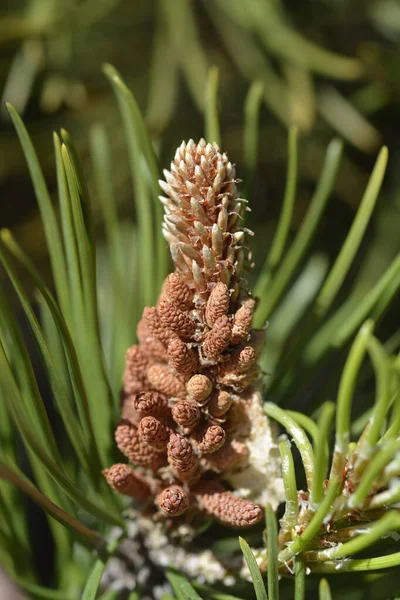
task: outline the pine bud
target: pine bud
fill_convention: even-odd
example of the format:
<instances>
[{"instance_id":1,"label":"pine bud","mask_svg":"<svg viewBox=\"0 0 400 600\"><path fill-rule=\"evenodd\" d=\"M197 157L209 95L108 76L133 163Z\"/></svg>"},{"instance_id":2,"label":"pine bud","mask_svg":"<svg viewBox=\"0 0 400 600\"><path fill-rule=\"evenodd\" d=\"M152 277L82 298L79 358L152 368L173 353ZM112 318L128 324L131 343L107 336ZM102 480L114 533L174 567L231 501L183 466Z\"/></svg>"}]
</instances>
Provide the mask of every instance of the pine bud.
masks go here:
<instances>
[{"instance_id":1,"label":"pine bud","mask_svg":"<svg viewBox=\"0 0 400 600\"><path fill-rule=\"evenodd\" d=\"M271 450L274 446L274 434L262 409L260 395L254 387L261 371L257 364L265 334L251 330L255 301L249 294L243 272L252 257L245 238L250 232L241 226L246 201L237 197L235 169L216 144L190 141L179 146L169 171L164 171L165 180L160 185L166 197L160 198L165 210L163 234L169 245L175 271L166 278L156 306L145 308L137 329L139 345L128 350L124 378L122 413L130 419L121 421L116 430L116 440L119 448L135 466L154 472L147 481L152 501L168 516L181 515L193 500L194 485L196 490L197 506L229 526L246 526L258 521L261 514L259 507L228 492L218 482L223 480L263 503L272 495L274 506L280 493L273 477L279 470ZM121 477L114 485L128 490L128 483ZM121 473L132 479L127 466Z\"/></svg>"},{"instance_id":2,"label":"pine bud","mask_svg":"<svg viewBox=\"0 0 400 600\"><path fill-rule=\"evenodd\" d=\"M232 213L237 212L238 197L235 180L235 170L225 154L221 153L217 145L206 144L203 139L196 145L191 139L187 144L183 143L173 162L170 171L163 171L167 182L159 182L167 198L162 198L166 213L164 220L164 231L166 231L176 269L190 288L204 291L202 277L205 281L205 290L211 290L214 285L208 285L222 280L225 284L235 283L236 275L237 256L242 249L243 239L239 244L234 236L235 232L229 228L237 225L231 218ZM201 252L190 241L200 235L204 245ZM193 259L202 270L201 280L191 266ZM206 240L201 226L210 230L211 234ZM225 272L226 280L222 278L221 271Z\"/></svg>"}]
</instances>

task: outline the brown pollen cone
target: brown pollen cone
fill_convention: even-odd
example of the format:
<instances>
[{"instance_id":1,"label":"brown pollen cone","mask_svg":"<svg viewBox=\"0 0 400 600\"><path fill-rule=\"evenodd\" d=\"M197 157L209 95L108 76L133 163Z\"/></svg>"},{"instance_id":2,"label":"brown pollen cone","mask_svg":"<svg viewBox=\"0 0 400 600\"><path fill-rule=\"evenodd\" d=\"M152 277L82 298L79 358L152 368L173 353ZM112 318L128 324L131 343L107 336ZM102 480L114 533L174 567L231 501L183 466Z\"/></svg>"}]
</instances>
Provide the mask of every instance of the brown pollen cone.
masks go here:
<instances>
[{"instance_id":1,"label":"brown pollen cone","mask_svg":"<svg viewBox=\"0 0 400 600\"><path fill-rule=\"evenodd\" d=\"M190 349L181 339L177 338L171 340L168 345L167 354L169 364L174 368L177 373L184 374L191 374L198 368L199 362L198 355L194 349Z\"/></svg>"},{"instance_id":2,"label":"brown pollen cone","mask_svg":"<svg viewBox=\"0 0 400 600\"><path fill-rule=\"evenodd\" d=\"M166 350L164 344L153 335L152 334L145 319L142 317L139 322L137 326L137 335L139 342L140 347L144 349L148 356L150 356L156 360L164 361L166 357Z\"/></svg>"},{"instance_id":3,"label":"brown pollen cone","mask_svg":"<svg viewBox=\"0 0 400 600\"><path fill-rule=\"evenodd\" d=\"M188 494L184 491L182 487L175 485L176 486L171 486L163 490L158 497L158 504L162 511L168 516L178 516L184 513L188 508L190 503Z\"/></svg>"},{"instance_id":4,"label":"brown pollen cone","mask_svg":"<svg viewBox=\"0 0 400 600\"><path fill-rule=\"evenodd\" d=\"M172 409L171 413L174 420L178 425L185 429L191 430L194 427L199 423L201 416L201 410L195 402L186 400L183 400L176 402Z\"/></svg>"},{"instance_id":5,"label":"brown pollen cone","mask_svg":"<svg viewBox=\"0 0 400 600\"><path fill-rule=\"evenodd\" d=\"M137 427L127 420L122 420L117 427L115 434L117 445L121 452L135 465L151 469L156 470L166 463L166 453L164 447L162 451L152 446L145 441L140 439Z\"/></svg>"},{"instance_id":6,"label":"brown pollen cone","mask_svg":"<svg viewBox=\"0 0 400 600\"><path fill-rule=\"evenodd\" d=\"M232 345L237 345L246 340L246 339L250 332L253 316L253 310L248 306L245 305L240 307L234 315L231 336L231 341Z\"/></svg>"},{"instance_id":7,"label":"brown pollen cone","mask_svg":"<svg viewBox=\"0 0 400 600\"><path fill-rule=\"evenodd\" d=\"M168 411L168 401L167 397L159 393L152 391L154 392L142 392L136 395L134 399L134 406L137 412L142 416L146 416L150 415L156 417L161 417L166 415Z\"/></svg>"},{"instance_id":8,"label":"brown pollen cone","mask_svg":"<svg viewBox=\"0 0 400 600\"><path fill-rule=\"evenodd\" d=\"M149 357L142 347L134 346L129 348L126 354L126 367L124 375L124 389L127 394L134 394L142 390L146 379L146 371L150 361Z\"/></svg>"},{"instance_id":9,"label":"brown pollen cone","mask_svg":"<svg viewBox=\"0 0 400 600\"><path fill-rule=\"evenodd\" d=\"M140 422L138 428L138 434L143 441L153 447L160 449L165 448L167 442L168 442L170 433L167 427L159 420L152 416L145 416Z\"/></svg>"},{"instance_id":10,"label":"brown pollen cone","mask_svg":"<svg viewBox=\"0 0 400 600\"><path fill-rule=\"evenodd\" d=\"M151 493L150 487L145 478L139 474L135 472L132 468L125 464L115 464L102 472L109 484L116 492L136 498L138 500L145 500Z\"/></svg>"},{"instance_id":11,"label":"brown pollen cone","mask_svg":"<svg viewBox=\"0 0 400 600\"><path fill-rule=\"evenodd\" d=\"M208 377L204 375L200 374L196 374L187 382L186 388L188 396L194 400L199 404L203 404L210 395L212 390L212 383Z\"/></svg>"},{"instance_id":12,"label":"brown pollen cone","mask_svg":"<svg viewBox=\"0 0 400 600\"><path fill-rule=\"evenodd\" d=\"M223 417L229 410L232 404L233 399L231 394L223 390L222 390L217 393L213 395L207 407L210 414L214 417Z\"/></svg>"},{"instance_id":13,"label":"brown pollen cone","mask_svg":"<svg viewBox=\"0 0 400 600\"><path fill-rule=\"evenodd\" d=\"M231 336L232 327L228 316L222 314L215 322L212 329L207 336L204 343L203 342L202 351L206 358L211 359L217 359L220 354L226 349L229 343Z\"/></svg>"},{"instance_id":14,"label":"brown pollen cone","mask_svg":"<svg viewBox=\"0 0 400 600\"><path fill-rule=\"evenodd\" d=\"M208 485L207 481L193 490L197 501L201 508L218 519L222 523L230 527L239 528L248 527L257 523L262 519L263 512L259 506L247 500L237 497L230 491L220 491L219 486L214 486L212 481Z\"/></svg>"},{"instance_id":15,"label":"brown pollen cone","mask_svg":"<svg viewBox=\"0 0 400 600\"><path fill-rule=\"evenodd\" d=\"M130 453L135 444L138 437L137 431L137 427L130 421L126 419L122 419L118 425L115 432L115 439L119 450L129 458Z\"/></svg>"},{"instance_id":16,"label":"brown pollen cone","mask_svg":"<svg viewBox=\"0 0 400 600\"><path fill-rule=\"evenodd\" d=\"M199 468L199 460L194 451L191 443L187 438L179 434L171 434L167 447L167 453L168 461L174 474L182 481L185 482L195 479L198 474Z\"/></svg>"},{"instance_id":17,"label":"brown pollen cone","mask_svg":"<svg viewBox=\"0 0 400 600\"><path fill-rule=\"evenodd\" d=\"M163 327L171 330L175 332L180 336L185 338L189 338L195 333L195 324L187 311L183 311L172 303L163 299L159 304L157 309L160 321Z\"/></svg>"},{"instance_id":18,"label":"brown pollen cone","mask_svg":"<svg viewBox=\"0 0 400 600\"><path fill-rule=\"evenodd\" d=\"M143 320L146 326L150 332L152 336L161 342L162 344L166 346L171 338L176 337L176 334L171 330L164 328L162 324L156 307L145 307L143 314Z\"/></svg>"},{"instance_id":19,"label":"brown pollen cone","mask_svg":"<svg viewBox=\"0 0 400 600\"><path fill-rule=\"evenodd\" d=\"M159 364L155 364L147 369L147 377L150 384L156 391L171 397L181 397L185 395L185 388L184 384L174 373L171 368L166 365Z\"/></svg>"},{"instance_id":20,"label":"brown pollen cone","mask_svg":"<svg viewBox=\"0 0 400 600\"><path fill-rule=\"evenodd\" d=\"M246 445L234 439L233 441L225 443L221 448L207 457L207 464L210 469L219 473L229 473L238 469L248 462L249 456L249 451Z\"/></svg>"},{"instance_id":21,"label":"brown pollen cone","mask_svg":"<svg viewBox=\"0 0 400 600\"><path fill-rule=\"evenodd\" d=\"M223 428L218 425L212 425L205 428L197 437L196 441L196 445L197 451L201 454L211 454L215 452L221 448L225 442L226 438L226 434Z\"/></svg>"},{"instance_id":22,"label":"brown pollen cone","mask_svg":"<svg viewBox=\"0 0 400 600\"><path fill-rule=\"evenodd\" d=\"M218 282L212 291L207 302L205 314L205 319L209 327L212 327L218 319L228 313L230 298L228 287L223 282Z\"/></svg>"},{"instance_id":23,"label":"brown pollen cone","mask_svg":"<svg viewBox=\"0 0 400 600\"><path fill-rule=\"evenodd\" d=\"M180 275L177 273L172 273L167 276L164 286L165 293L169 301L181 310L190 310L193 306L193 296L191 292Z\"/></svg>"}]
</instances>

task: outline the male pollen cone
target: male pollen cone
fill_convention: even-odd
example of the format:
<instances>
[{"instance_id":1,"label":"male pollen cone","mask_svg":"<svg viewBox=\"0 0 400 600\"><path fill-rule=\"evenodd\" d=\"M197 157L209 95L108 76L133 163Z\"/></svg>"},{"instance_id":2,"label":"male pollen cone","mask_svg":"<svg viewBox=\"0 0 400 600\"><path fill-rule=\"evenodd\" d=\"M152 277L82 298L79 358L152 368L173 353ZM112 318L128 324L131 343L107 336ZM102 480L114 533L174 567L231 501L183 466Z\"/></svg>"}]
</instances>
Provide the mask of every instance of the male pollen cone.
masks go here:
<instances>
[{"instance_id":1,"label":"male pollen cone","mask_svg":"<svg viewBox=\"0 0 400 600\"><path fill-rule=\"evenodd\" d=\"M139 500L144 500L151 494L150 487L144 477L137 473L130 467L124 464L114 464L110 468L103 471L104 476L109 484L116 492L137 498Z\"/></svg>"},{"instance_id":2,"label":"male pollen cone","mask_svg":"<svg viewBox=\"0 0 400 600\"><path fill-rule=\"evenodd\" d=\"M174 485L167 488L162 491L158 498L158 504L162 511L168 516L178 516L184 513L189 508L189 496L183 489L181 486Z\"/></svg>"}]
</instances>

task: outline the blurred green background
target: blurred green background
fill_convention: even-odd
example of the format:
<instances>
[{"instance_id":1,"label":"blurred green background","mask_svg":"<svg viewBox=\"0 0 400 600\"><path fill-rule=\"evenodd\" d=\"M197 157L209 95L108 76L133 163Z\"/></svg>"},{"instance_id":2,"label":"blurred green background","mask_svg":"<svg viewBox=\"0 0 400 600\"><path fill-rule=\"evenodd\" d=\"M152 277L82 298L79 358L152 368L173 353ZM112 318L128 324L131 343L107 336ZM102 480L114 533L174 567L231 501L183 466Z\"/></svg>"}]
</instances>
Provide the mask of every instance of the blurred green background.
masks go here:
<instances>
[{"instance_id":1,"label":"blurred green background","mask_svg":"<svg viewBox=\"0 0 400 600\"><path fill-rule=\"evenodd\" d=\"M335 254L352 219L380 145L388 144L391 158L373 234L377 239L379 254L394 255L399 245L399 152L400 96L399 75L400 3L395 0L250 0L64 0L0 1L0 85L2 99L13 103L29 128L51 187L55 181L51 132L63 125L77 142L89 175L88 134L89 126L100 121L109 132L114 158L114 182L121 211L131 212L131 193L125 142L112 93L100 67L107 60L119 70L138 101L161 156L160 163L167 166L175 147L184 139L203 136L203 109L208 66L218 65L220 73L220 110L224 149L237 165L238 177L243 177L243 124L245 103L251 82L259 81L249 102L262 98L259 133L258 167L253 182L251 226L261 233L255 259L265 254L265 244L275 226L283 190L286 162L286 126L296 124L301 134L299 191L294 226L301 222L312 187L320 170L326 143L337 133L347 142L346 156L336 186L336 194L320 230L322 250ZM0 181L2 200L1 225L11 227L32 256L41 261L46 252L23 156L6 112L1 108ZM369 266L374 277L383 264L376 252Z\"/></svg>"},{"instance_id":2,"label":"blurred green background","mask_svg":"<svg viewBox=\"0 0 400 600\"><path fill-rule=\"evenodd\" d=\"M134 209L126 141L112 90L100 67L107 61L116 67L138 101L159 156L160 165L167 166L181 140L204 136L204 107L209 67L219 68L219 107L223 147L237 167L237 176L244 180L241 191L252 203L247 225L256 233L253 243L256 274L260 269L277 224L285 186L287 159L287 128L295 124L299 132L299 178L291 234L291 240L301 224L320 173L328 141L337 135L345 141L346 147L333 194L319 226L313 247L313 256L321 258L318 269L325 271L339 252L353 219L381 145L388 145L390 159L376 211L335 305L339 306L352 288L369 290L400 249L400 2L391 0L143 0L0 0L0 86L2 101L11 101L25 121L38 154L51 192L56 193L52 131L65 127L77 144L91 190L99 244L104 237L100 207L94 189L89 141L91 127L100 122L105 127L112 150L114 188L121 218L131 220ZM46 246L25 159L3 104L0 110L0 182L2 205L0 226L10 228L25 250L48 276ZM243 120L260 105L256 172L246 172ZM398 306L394 305L380 325L380 338L387 340L398 330ZM274 370L274 359L283 353L273 329L265 369ZM312 392L324 383L326 370L313 379ZM32 508L37 532L46 519ZM47 575L44 557L39 557L44 582ZM49 551L42 534L39 542ZM288 347L296 336L296 330L288 340ZM284 331L285 314L279 316ZM288 407L301 408L292 400ZM306 399L303 388L298 395Z\"/></svg>"},{"instance_id":3,"label":"blurred green background","mask_svg":"<svg viewBox=\"0 0 400 600\"><path fill-rule=\"evenodd\" d=\"M29 129L51 191L56 194L55 170L51 131L65 127L78 147L91 190L99 242L103 237L100 203L95 190L89 141L92 127L99 122L106 131L113 158L113 184L121 218L130 222L134 211L126 140L112 91L100 67L107 61L117 68L138 101L163 167L167 167L181 140L204 136L204 109L209 68L215 65L219 71L218 95L223 147L237 167L237 176L244 180L240 191L252 204L247 225L257 233L252 243L255 262L254 280L262 265L278 221L284 192L287 162L287 128L294 124L299 130L299 159L297 191L291 230L292 239L301 224L320 173L327 144L337 134L346 144L333 195L316 233L312 252L331 265L342 245L354 217L380 147L385 143L389 149L389 165L374 216L337 302L338 306L351 289L369 289L400 249L400 83L400 2L393 0L197 0L43 0L0 2L0 83L2 98L15 105ZM26 164L16 136L3 105L0 115L0 181L2 201L1 226L10 228L24 248L46 273L47 251ZM251 173L245 172L249 160L243 126L247 115L259 111L258 150L254 159L257 168ZM394 309L381 325L383 337L390 337L399 326ZM266 370L275 368L267 356Z\"/></svg>"}]
</instances>

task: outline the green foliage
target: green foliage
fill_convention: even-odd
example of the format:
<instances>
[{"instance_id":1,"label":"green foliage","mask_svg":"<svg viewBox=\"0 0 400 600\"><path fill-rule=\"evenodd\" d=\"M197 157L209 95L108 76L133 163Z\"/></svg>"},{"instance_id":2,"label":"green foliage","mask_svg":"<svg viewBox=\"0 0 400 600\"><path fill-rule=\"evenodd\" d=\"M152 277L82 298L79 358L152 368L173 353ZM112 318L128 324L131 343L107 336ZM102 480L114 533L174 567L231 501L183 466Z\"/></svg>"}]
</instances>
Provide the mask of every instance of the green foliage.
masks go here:
<instances>
[{"instance_id":1,"label":"green foliage","mask_svg":"<svg viewBox=\"0 0 400 600\"><path fill-rule=\"evenodd\" d=\"M267 592L264 583L263 578L258 565L250 547L244 539L240 537L239 540L240 546L244 556L249 569L255 592L257 600L268 600Z\"/></svg>"},{"instance_id":2,"label":"green foliage","mask_svg":"<svg viewBox=\"0 0 400 600\"><path fill-rule=\"evenodd\" d=\"M109 544L106 552L96 560L92 568L84 588L82 595L82 600L95 600L103 573L107 563L108 559L118 547L120 539L117 539Z\"/></svg>"},{"instance_id":3,"label":"green foliage","mask_svg":"<svg viewBox=\"0 0 400 600\"><path fill-rule=\"evenodd\" d=\"M300 453L306 474L308 492L303 494L300 513L295 513L293 506L297 492L289 446L283 442L280 447L283 463L283 472L287 502L285 515L281 522L279 562L284 569L288 568L288 562L299 557L311 572L316 568L317 572L332 572L333 568L346 571L355 568L382 568L400 560L398 553L388 555L385 562L382 556L369 561L352 559L352 555L365 551L389 534L399 529L400 524L395 507L399 493L398 487L390 483L398 470L397 459L399 433L397 417L399 409L397 400L399 377L394 357L389 355L373 335L373 323L370 319L362 327L352 346L344 368L339 387L336 416L336 433L332 464L329 477L327 473L328 461L327 443L329 430L333 419L335 406L331 403L325 403L320 410L312 450L305 441L306 433L286 412L269 402L264 405L266 413L280 422L290 433ZM370 356L376 379L376 399L364 430L356 443L350 443L350 417L356 382L366 351ZM343 563L337 559L346 559Z\"/></svg>"},{"instance_id":4,"label":"green foliage","mask_svg":"<svg viewBox=\"0 0 400 600\"><path fill-rule=\"evenodd\" d=\"M175 593L178 600L201 600L201 598L186 578L182 576L182 575L171 570L167 571L167 578L171 585Z\"/></svg>"},{"instance_id":5,"label":"green foliage","mask_svg":"<svg viewBox=\"0 0 400 600\"><path fill-rule=\"evenodd\" d=\"M154 302L168 268L166 248L160 234L161 206L158 200L158 160L135 99L115 69L108 64L103 68L116 96L126 137L136 216L125 230L117 214L113 184L113 159L104 127L97 125L89 133L96 191L105 225L105 252L96 247L92 206L77 152L65 130L53 136L59 200L53 204L30 138L15 109L8 106L28 164L44 226L53 275L54 293L7 230L0 235L0 258L30 329L50 387L58 427L53 427L27 348L6 294L0 293L0 434L2 453L0 464L1 562L14 579L35 598L114 598L112 591L101 589L100 581L108 560L126 534L123 516L124 505L103 482L101 471L113 455L112 428L118 414L118 394L125 348L134 341L136 325L144 305ZM292 242L290 232L296 198L299 146L296 128L289 130L287 179L278 227L254 289L260 300L256 315L256 326L271 320L270 335L262 363L275 374L266 382L265 412L289 434L280 444L285 494L285 510L279 529L271 507L266 508L266 547L252 550L244 538L239 541L258 599L277 600L280 593L279 574L294 575L294 598L305 598L308 572L325 574L384 569L400 565L399 553L384 550L381 540L400 528L399 515L393 507L400 499L399 490L389 484L397 476L400 428L398 330L384 344L372 333L394 301L400 286L400 256L387 266L378 280L365 287L357 284L354 264L374 209L386 167L387 149L381 151L348 235L330 269L313 254L312 243L337 179L343 147L341 141L333 140L328 147L321 175L301 226ZM37 585L21 493L26 494L47 513L55 545L56 565L51 590ZM287 39L291 36L312 70L321 71L323 63L331 76L353 76L359 63L328 54L294 34L275 9L269 15L273 35L261 39L276 56L287 60L287 50L277 44L278 31ZM268 93L264 79L251 85L245 106L245 188L250 191L257 162L258 130L261 96ZM218 72L215 68L202 78L201 57L196 78L182 51L180 66L190 87L206 89L206 133L211 140L220 140L221 132L218 116ZM183 575L172 570L166 575L177 599L237 599L236 592L187 581ZM376 378L374 402L368 394L363 430L358 440L352 438L352 406L358 388L371 387L371 372ZM315 391L306 414L293 410L299 387L319 379L332 364L331 377ZM248 15L234 2L228 28L243 18L251 29L264 14L266 4L253 0ZM187 32L180 27L176 47L198 43L192 34L195 24L189 14ZM20 269L36 289L39 298L40 320L33 309ZM16 433L23 442L35 484L22 471ZM171 27L176 25L176 3L161 3ZM328 582L321 580L318 597L323 600L331 598ZM355 486L345 488L344 472L352 466ZM119 525L122 537L110 544L110 526ZM331 450L329 439L336 409L335 444ZM290 438L297 447L302 468L292 453ZM348 293L347 279L354 276L356 283ZM190 10L188 3L178 2L181 12ZM338 527L330 532L325 525L332 520ZM226 2L218 0L220 12L226 11ZM279 313L282 306L292 313L287 317ZM298 497L304 478L308 489ZM372 550L375 556L352 557ZM363 519L353 526L349 517ZM77 547L82 553L82 560L76 561ZM334 397L338 385L337 402L326 401ZM131 596L140 599L140 589ZM238 551L235 539L231 552Z\"/></svg>"}]
</instances>

